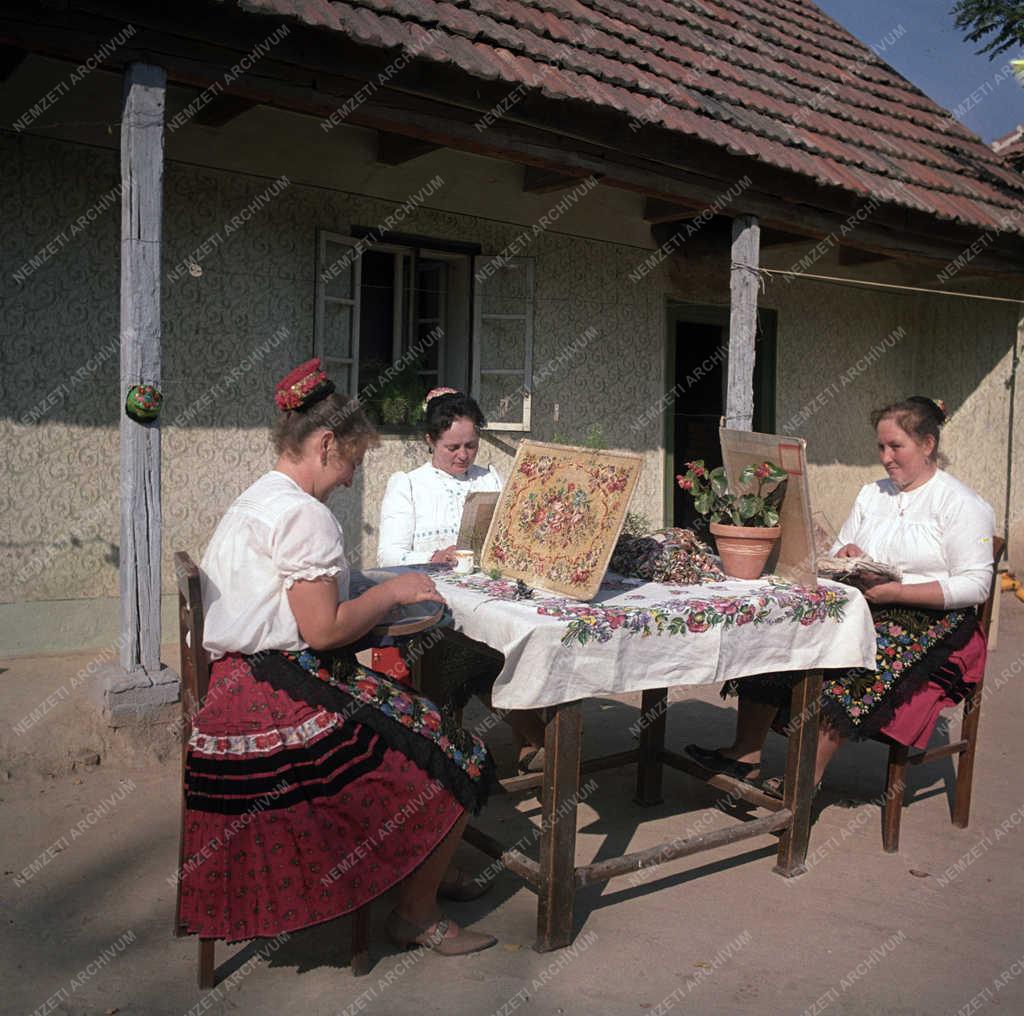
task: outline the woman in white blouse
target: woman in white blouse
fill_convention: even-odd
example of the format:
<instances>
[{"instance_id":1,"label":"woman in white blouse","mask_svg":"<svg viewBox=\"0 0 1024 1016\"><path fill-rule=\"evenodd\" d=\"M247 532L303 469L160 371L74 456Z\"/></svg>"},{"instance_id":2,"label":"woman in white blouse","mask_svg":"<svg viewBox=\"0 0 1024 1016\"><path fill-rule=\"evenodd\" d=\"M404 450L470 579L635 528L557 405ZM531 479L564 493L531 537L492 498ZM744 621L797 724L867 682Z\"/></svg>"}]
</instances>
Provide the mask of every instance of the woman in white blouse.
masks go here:
<instances>
[{"instance_id":1,"label":"woman in white blouse","mask_svg":"<svg viewBox=\"0 0 1024 1016\"><path fill-rule=\"evenodd\" d=\"M900 568L902 581L880 581L863 588L874 614L878 647L875 672L861 670L826 672L823 684L822 715L815 779L819 783L826 767L844 739L864 739L880 733L904 745L926 747L941 710L961 701L984 672L985 644L974 609L988 597L993 571L994 512L985 500L938 466L939 431L946 419L943 404L921 396L913 396L872 413L880 460L888 477L863 486L831 552L839 556L866 556ZM709 770L751 780L760 767L762 746L769 729L785 727L790 682L783 675L764 675L730 683L727 691L740 694L737 729L733 744L716 750L690 745L686 751Z\"/></svg>"},{"instance_id":2,"label":"woman in white blouse","mask_svg":"<svg viewBox=\"0 0 1024 1016\"><path fill-rule=\"evenodd\" d=\"M487 423L476 400L452 388L435 388L426 395L425 437L431 460L410 473L399 472L390 476L381 508L377 564L382 567L423 563L454 564L456 544L466 498L473 491L501 491L502 479L493 469L476 466L481 430ZM447 640L437 646L426 669L432 681L424 691L450 708L461 708L473 693L489 704L489 693L501 669L494 659ZM523 771L540 771L543 765L544 727L535 711L513 711L505 715L517 738L517 766Z\"/></svg>"},{"instance_id":3,"label":"woman in white blouse","mask_svg":"<svg viewBox=\"0 0 1024 1016\"><path fill-rule=\"evenodd\" d=\"M422 944L449 956L493 946L493 936L460 928L438 911L437 894L466 899L468 879L450 864L470 810L480 809L494 766L481 740L453 727L432 702L356 663L354 646L397 605L442 599L431 578L421 573L406 573L352 598L342 530L325 502L336 489L348 487L377 435L356 401L339 394L314 359L291 372L277 387L276 466L234 500L219 524L201 561L205 615L204 645L212 657L209 691L194 719L186 759L185 862L180 873L182 922L192 934L232 941L291 932L351 912L395 887L395 907L387 921L387 931L398 945Z\"/></svg>"},{"instance_id":4,"label":"woman in white blouse","mask_svg":"<svg viewBox=\"0 0 1024 1016\"><path fill-rule=\"evenodd\" d=\"M467 494L479 491L500 491L503 482L496 471L475 465L480 441L480 429L487 424L475 399L450 388L436 388L427 394L425 432L430 461L410 472L397 472L389 478L381 509L378 546L378 565L382 567L428 563L455 563L454 551Z\"/></svg>"}]
</instances>

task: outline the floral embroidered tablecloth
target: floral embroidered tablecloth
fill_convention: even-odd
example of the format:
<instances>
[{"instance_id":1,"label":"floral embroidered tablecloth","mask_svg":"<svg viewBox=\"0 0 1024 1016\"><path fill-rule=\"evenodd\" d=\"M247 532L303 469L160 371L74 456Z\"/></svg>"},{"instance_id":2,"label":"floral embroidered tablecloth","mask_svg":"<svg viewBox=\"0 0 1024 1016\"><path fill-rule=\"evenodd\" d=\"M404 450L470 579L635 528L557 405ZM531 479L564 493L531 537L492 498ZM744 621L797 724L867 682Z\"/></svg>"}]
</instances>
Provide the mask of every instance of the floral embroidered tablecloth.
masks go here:
<instances>
[{"instance_id":1,"label":"floral embroidered tablecloth","mask_svg":"<svg viewBox=\"0 0 1024 1016\"><path fill-rule=\"evenodd\" d=\"M675 586L622 578L609 573L593 601L581 602L537 592L523 599L514 581L430 570L446 599L458 630L505 653L506 663L494 687L493 704L504 709L539 707L599 695L678 685L716 683L753 674L814 668L875 667L875 633L868 604L857 589L824 580L812 591L773 578L751 581L733 579L701 585Z\"/></svg>"}]
</instances>

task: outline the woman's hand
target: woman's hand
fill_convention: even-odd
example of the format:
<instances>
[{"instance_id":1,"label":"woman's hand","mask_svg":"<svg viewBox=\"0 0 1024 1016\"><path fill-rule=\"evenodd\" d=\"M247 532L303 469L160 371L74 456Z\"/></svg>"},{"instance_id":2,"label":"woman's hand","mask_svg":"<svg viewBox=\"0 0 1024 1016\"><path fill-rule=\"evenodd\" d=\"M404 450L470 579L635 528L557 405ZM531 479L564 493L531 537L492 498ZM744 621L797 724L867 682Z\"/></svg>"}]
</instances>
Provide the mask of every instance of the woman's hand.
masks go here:
<instances>
[{"instance_id":1,"label":"woman's hand","mask_svg":"<svg viewBox=\"0 0 1024 1016\"><path fill-rule=\"evenodd\" d=\"M864 589L863 594L870 604L881 605L901 602L903 598L904 587L902 583L893 581L885 581Z\"/></svg>"},{"instance_id":2,"label":"woman's hand","mask_svg":"<svg viewBox=\"0 0 1024 1016\"><path fill-rule=\"evenodd\" d=\"M456 548L455 544L451 546L435 551L430 560L430 563L437 564L446 564L455 565L457 560L455 552Z\"/></svg>"},{"instance_id":3,"label":"woman's hand","mask_svg":"<svg viewBox=\"0 0 1024 1016\"><path fill-rule=\"evenodd\" d=\"M837 552L836 557L863 557L868 556L860 547L852 543L850 543L845 545Z\"/></svg>"},{"instance_id":4,"label":"woman's hand","mask_svg":"<svg viewBox=\"0 0 1024 1016\"><path fill-rule=\"evenodd\" d=\"M382 587L393 596L396 604L412 604L424 601L430 601L445 602L442 596L429 576L419 572L409 572L383 583Z\"/></svg>"}]
</instances>

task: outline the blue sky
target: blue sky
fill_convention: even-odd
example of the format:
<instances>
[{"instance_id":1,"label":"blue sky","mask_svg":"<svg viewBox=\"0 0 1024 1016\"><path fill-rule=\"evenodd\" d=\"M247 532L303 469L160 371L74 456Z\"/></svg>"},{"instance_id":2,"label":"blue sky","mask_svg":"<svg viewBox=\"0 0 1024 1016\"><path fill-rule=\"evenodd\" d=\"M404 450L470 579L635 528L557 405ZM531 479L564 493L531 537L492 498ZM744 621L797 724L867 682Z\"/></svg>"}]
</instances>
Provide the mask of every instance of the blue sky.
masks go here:
<instances>
[{"instance_id":1,"label":"blue sky","mask_svg":"<svg viewBox=\"0 0 1024 1016\"><path fill-rule=\"evenodd\" d=\"M1024 86L1003 70L1009 60L1024 56L1024 47L1004 52L993 60L975 53L980 44L965 42L950 13L954 0L815 0L817 6L866 44L877 44L902 26L905 31L879 56L942 106L954 112L964 125L989 142L1024 122Z\"/></svg>"}]
</instances>

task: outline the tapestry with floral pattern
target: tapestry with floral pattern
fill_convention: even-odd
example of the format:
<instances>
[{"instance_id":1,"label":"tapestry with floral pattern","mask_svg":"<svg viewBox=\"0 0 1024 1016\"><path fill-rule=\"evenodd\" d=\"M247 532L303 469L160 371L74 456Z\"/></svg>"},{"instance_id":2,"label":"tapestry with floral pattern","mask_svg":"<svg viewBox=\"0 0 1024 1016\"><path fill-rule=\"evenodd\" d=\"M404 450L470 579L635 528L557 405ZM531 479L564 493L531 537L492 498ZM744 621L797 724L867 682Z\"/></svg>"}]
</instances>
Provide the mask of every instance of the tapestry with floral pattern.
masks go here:
<instances>
[{"instance_id":1,"label":"tapestry with floral pattern","mask_svg":"<svg viewBox=\"0 0 1024 1016\"><path fill-rule=\"evenodd\" d=\"M598 590L622 527L628 505L640 473L643 457L636 453L603 451L526 440L520 443L509 480L503 489L483 549L481 565L485 571L499 570L504 578L520 579L533 587L581 600L590 600Z\"/></svg>"}]
</instances>

